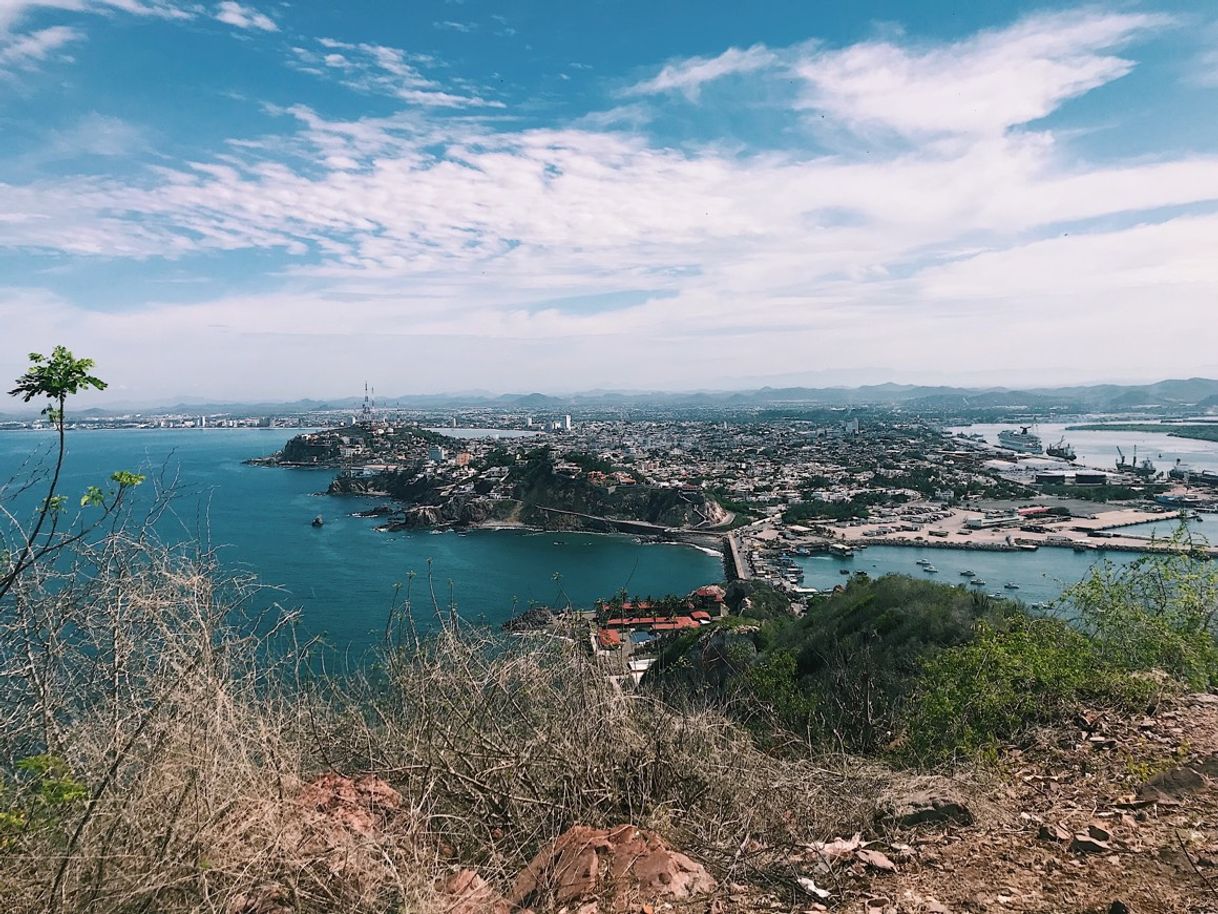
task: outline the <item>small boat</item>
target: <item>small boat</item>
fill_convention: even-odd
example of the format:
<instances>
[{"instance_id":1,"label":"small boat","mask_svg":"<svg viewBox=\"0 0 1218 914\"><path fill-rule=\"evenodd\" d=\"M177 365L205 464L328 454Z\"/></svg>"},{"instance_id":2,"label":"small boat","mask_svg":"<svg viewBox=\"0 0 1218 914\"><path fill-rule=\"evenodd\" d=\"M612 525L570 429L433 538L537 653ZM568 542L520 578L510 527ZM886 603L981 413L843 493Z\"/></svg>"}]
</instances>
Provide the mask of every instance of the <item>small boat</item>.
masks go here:
<instances>
[{"instance_id":1,"label":"small boat","mask_svg":"<svg viewBox=\"0 0 1218 914\"><path fill-rule=\"evenodd\" d=\"M1002 599L1003 595L997 592L993 592L986 595L991 598L996 599Z\"/></svg>"},{"instance_id":2,"label":"small boat","mask_svg":"<svg viewBox=\"0 0 1218 914\"><path fill-rule=\"evenodd\" d=\"M1021 586L1014 582L1008 582L1003 586L1007 590L1016 590Z\"/></svg>"},{"instance_id":3,"label":"small boat","mask_svg":"<svg viewBox=\"0 0 1218 914\"><path fill-rule=\"evenodd\" d=\"M919 559L915 561L917 565L924 567L930 566L931 564L930 560L926 559Z\"/></svg>"},{"instance_id":4,"label":"small boat","mask_svg":"<svg viewBox=\"0 0 1218 914\"><path fill-rule=\"evenodd\" d=\"M324 520L321 515L317 515L311 522L311 525L316 528L321 528L324 524Z\"/></svg>"},{"instance_id":5,"label":"small boat","mask_svg":"<svg viewBox=\"0 0 1218 914\"><path fill-rule=\"evenodd\" d=\"M971 570L964 570L960 572L960 576L968 577L970 578L975 576L975 572Z\"/></svg>"},{"instance_id":6,"label":"small boat","mask_svg":"<svg viewBox=\"0 0 1218 914\"><path fill-rule=\"evenodd\" d=\"M985 581L980 579L974 579L970 582L971 587L972 586L982 587L987 586Z\"/></svg>"},{"instance_id":7,"label":"small boat","mask_svg":"<svg viewBox=\"0 0 1218 914\"><path fill-rule=\"evenodd\" d=\"M928 564L923 567L923 571L927 573L934 574L938 574L938 569L932 564Z\"/></svg>"}]
</instances>

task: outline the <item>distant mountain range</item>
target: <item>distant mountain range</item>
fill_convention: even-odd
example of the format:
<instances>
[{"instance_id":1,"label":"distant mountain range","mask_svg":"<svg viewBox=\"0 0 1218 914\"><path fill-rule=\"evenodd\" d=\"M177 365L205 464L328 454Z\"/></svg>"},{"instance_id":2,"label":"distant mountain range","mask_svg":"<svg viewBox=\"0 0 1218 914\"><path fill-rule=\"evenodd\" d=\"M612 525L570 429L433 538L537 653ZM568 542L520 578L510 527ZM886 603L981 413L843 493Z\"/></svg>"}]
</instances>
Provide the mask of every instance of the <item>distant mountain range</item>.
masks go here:
<instances>
[{"instance_id":1,"label":"distant mountain range","mask_svg":"<svg viewBox=\"0 0 1218 914\"><path fill-rule=\"evenodd\" d=\"M898 406L913 410L938 411L996 409L1055 409L1093 412L1135 410L1153 407L1209 409L1218 406L1218 379L1188 378L1133 385L1102 384L1098 385L1021 389L997 387L976 388L891 384L850 387L764 387L752 390L675 392L594 390L561 396L533 393L497 395L485 392L378 397L377 407L431 410L479 408L556 413L567 409L660 406L675 408L752 408L770 406ZM291 414L336 410L358 410L362 403L361 396L327 400L305 399L288 402L186 402L154 407L98 407L76 411L76 417L104 417L137 413L145 415Z\"/></svg>"}]
</instances>

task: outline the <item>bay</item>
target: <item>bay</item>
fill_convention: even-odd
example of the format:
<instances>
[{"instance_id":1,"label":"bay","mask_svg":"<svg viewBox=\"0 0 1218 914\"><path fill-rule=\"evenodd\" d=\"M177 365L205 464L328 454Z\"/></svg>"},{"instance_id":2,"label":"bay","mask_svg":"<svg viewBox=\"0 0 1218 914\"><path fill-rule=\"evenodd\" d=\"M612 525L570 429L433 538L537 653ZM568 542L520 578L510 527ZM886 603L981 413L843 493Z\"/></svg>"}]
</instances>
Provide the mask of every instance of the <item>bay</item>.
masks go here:
<instances>
[{"instance_id":1,"label":"bay","mask_svg":"<svg viewBox=\"0 0 1218 914\"><path fill-rule=\"evenodd\" d=\"M1135 553L1098 550L1079 553L1067 548L1042 547L1034 552L991 551L928 547L871 545L849 557L818 555L793 559L804 572L804 586L827 590L848 580L841 572L864 572L873 577L894 573L909 575L1021 601L1027 604L1054 603L1069 586L1083 579L1098 562L1109 562L1118 566L1126 565L1140 557ZM929 561L939 572L931 575L916 563L920 560ZM972 586L971 580L986 581L986 587ZM976 576L970 579L960 574L968 569ZM1017 589L1006 589L1008 582L1018 585Z\"/></svg>"},{"instance_id":2,"label":"bay","mask_svg":"<svg viewBox=\"0 0 1218 914\"><path fill-rule=\"evenodd\" d=\"M453 599L463 617L496 625L533 603L584 606L622 590L643 596L686 592L724 577L720 559L689 546L645 544L627 536L540 533L518 530L433 533L429 531L377 532L377 520L350 516L380 503L374 499L319 496L331 479L330 471L246 466L242 461L274 451L300 429L124 429L70 432L62 489L74 505L87 485L102 483L115 469L134 470L150 476L137 492L136 507L149 503L155 478L176 482L172 510L156 524L160 537L173 542L195 539L216 545L225 570L253 572L263 582L283 589L273 596L285 606L299 608L305 632L325 636L333 646L358 650L372 643L382 627L396 587L415 571L414 604L421 626L435 619L426 582L429 569L440 606ZM31 454L48 456L55 440L49 431L0 431L0 481L25 474ZM27 513L34 505L29 492L14 507ZM326 523L319 529L309 523L319 513ZM12 487L0 501L12 502Z\"/></svg>"},{"instance_id":3,"label":"bay","mask_svg":"<svg viewBox=\"0 0 1218 914\"><path fill-rule=\"evenodd\" d=\"M1174 437L1166 433L1097 430L1093 431L1075 430L1067 432L1067 426L1097 421L1093 418L1083 417L1068 423L1043 423L1031 426L1030 430L1041 438L1045 448L1064 438L1077 451L1077 465L1113 471L1121 450L1130 461L1136 445L1138 461L1148 457L1163 472L1170 470L1178 459L1196 470L1210 470L1218 472L1218 443L1196 439ZM999 431L1009 429L1018 430L1021 426L1013 423L993 424L978 424L948 429L951 433L982 434L990 444L996 444Z\"/></svg>"}]
</instances>

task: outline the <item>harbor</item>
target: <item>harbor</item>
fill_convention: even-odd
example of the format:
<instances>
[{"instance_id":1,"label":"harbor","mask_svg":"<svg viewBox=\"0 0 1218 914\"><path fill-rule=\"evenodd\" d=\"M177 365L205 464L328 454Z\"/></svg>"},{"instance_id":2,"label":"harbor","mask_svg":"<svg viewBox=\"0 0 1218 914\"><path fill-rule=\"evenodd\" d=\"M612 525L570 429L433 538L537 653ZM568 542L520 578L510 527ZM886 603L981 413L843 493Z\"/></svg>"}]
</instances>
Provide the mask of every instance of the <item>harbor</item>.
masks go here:
<instances>
[{"instance_id":1,"label":"harbor","mask_svg":"<svg viewBox=\"0 0 1218 914\"><path fill-rule=\"evenodd\" d=\"M1064 591L1084 578L1098 563L1109 562L1116 566L1126 565L1140 557L1136 553L1101 550L1079 553L1069 549L1045 549L1031 555L1008 552L922 546L896 546L874 545L847 555L819 554L792 558L803 573L802 587L824 591L845 583L850 575L861 572L873 576L900 574L932 578L939 583L957 585L996 597L1016 599L1036 608L1046 608L1058 601Z\"/></svg>"},{"instance_id":2,"label":"harbor","mask_svg":"<svg viewBox=\"0 0 1218 914\"><path fill-rule=\"evenodd\" d=\"M1077 466L1107 471L1113 471L1124 455L1131 462L1136 446L1138 463L1149 458L1159 472L1168 473L1178 462L1198 470L1218 471L1218 449L1213 442L1170 435L1170 426L1165 426L1162 433L1109 430L1087 430L1070 428L1079 422L1053 422L1025 426L1008 423L984 423L948 428L952 434L979 435L987 444L1002 447L999 437L1004 432L1018 433L1024 426L1045 445L1052 447L1056 442L1063 441L1071 445Z\"/></svg>"}]
</instances>

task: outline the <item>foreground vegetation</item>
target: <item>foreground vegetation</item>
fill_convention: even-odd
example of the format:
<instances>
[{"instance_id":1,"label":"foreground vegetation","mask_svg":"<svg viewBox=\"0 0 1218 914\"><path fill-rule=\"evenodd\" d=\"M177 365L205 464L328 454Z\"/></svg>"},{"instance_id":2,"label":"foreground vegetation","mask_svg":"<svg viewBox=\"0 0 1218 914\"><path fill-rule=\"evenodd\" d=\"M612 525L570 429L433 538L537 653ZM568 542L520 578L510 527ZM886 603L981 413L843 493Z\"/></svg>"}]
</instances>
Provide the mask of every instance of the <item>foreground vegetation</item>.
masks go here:
<instances>
[{"instance_id":1,"label":"foreground vegetation","mask_svg":"<svg viewBox=\"0 0 1218 914\"><path fill-rule=\"evenodd\" d=\"M1125 714L1141 713L1167 689L1208 690L1218 685L1218 645L1215 641L1215 614L1218 610L1218 569L1185 551L1146 557L1124 567L1101 565L1086 580L1067 591L1054 615L1032 615L1021 605L952 586L892 574L876 580L857 574L841 592L812 600L803 618L764 616L747 625L729 618L718 633L695 633L670 643L649 680L662 694L693 693L732 709L737 718L770 739L776 730L799 736L809 746L883 757L893 764L918 766L973 758L1027 737L1036 727L1068 719L1083 706L1104 706Z\"/></svg>"},{"instance_id":2,"label":"foreground vegetation","mask_svg":"<svg viewBox=\"0 0 1218 914\"><path fill-rule=\"evenodd\" d=\"M575 638L533 633L499 636L468 626L409 582L388 612L381 646L362 663L338 665L304 638L295 619L250 582L224 577L209 554L162 547L128 509L141 477L119 471L104 485L67 496L57 490L57 470L29 525L12 527L0 566L0 892L6 912L425 912L452 909L438 886L454 866L473 866L500 885L569 826L632 823L657 830L731 880L749 869L748 847L788 849L873 827L878 797L933 770L962 770L1092 707L1138 716L1166 693L1218 686L1218 573L1184 550L1098 571L1066 595L1059 617L1032 617L1010 602L907 577L855 578L839 593L815 600L796 618L782 594L748 581L728 587L729 617L672 641L640 691L622 691ZM18 390L51 397L58 423L72 388L95 381L88 367L58 349ZM357 792L367 801L356 809L325 790Z\"/></svg>"}]
</instances>

